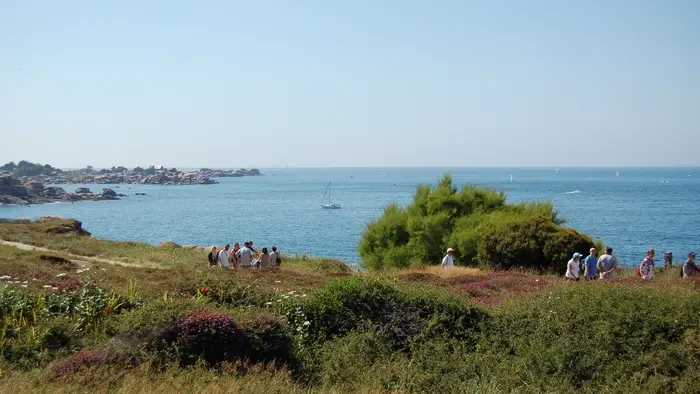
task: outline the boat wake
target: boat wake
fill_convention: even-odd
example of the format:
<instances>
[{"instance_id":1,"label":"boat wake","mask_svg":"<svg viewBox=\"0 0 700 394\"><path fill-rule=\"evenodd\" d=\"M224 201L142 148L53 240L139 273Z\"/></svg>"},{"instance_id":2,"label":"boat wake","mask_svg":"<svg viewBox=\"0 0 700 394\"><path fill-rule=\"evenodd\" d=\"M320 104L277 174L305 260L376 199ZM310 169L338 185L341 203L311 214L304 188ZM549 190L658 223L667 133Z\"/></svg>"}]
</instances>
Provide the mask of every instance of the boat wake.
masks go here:
<instances>
[{"instance_id":1,"label":"boat wake","mask_svg":"<svg viewBox=\"0 0 700 394\"><path fill-rule=\"evenodd\" d=\"M578 189L564 193L567 194L578 194L582 192Z\"/></svg>"}]
</instances>

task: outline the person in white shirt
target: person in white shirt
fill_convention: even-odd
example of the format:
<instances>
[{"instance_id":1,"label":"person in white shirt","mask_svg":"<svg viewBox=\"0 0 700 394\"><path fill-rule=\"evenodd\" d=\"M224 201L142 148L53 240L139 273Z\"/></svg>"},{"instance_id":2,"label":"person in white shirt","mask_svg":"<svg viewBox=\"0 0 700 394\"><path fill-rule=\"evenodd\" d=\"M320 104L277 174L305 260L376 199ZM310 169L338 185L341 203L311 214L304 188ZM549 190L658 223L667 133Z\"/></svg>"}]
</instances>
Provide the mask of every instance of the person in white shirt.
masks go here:
<instances>
[{"instance_id":1,"label":"person in white shirt","mask_svg":"<svg viewBox=\"0 0 700 394\"><path fill-rule=\"evenodd\" d=\"M238 250L237 254L239 258L239 262L240 266L246 268L250 268L251 262L253 256L253 252L249 247L249 243L245 241L244 246L244 247Z\"/></svg>"},{"instance_id":2,"label":"person in white shirt","mask_svg":"<svg viewBox=\"0 0 700 394\"><path fill-rule=\"evenodd\" d=\"M279 267L282 260L278 257L280 256L278 251L277 250L276 246L272 246L272 251L270 254L270 265L274 267Z\"/></svg>"},{"instance_id":3,"label":"person in white shirt","mask_svg":"<svg viewBox=\"0 0 700 394\"><path fill-rule=\"evenodd\" d=\"M580 272L580 260L582 256L580 253L574 253L572 259L568 261L567 266L567 270L565 275L568 281L578 281Z\"/></svg>"},{"instance_id":4,"label":"person in white shirt","mask_svg":"<svg viewBox=\"0 0 700 394\"><path fill-rule=\"evenodd\" d=\"M444 257L441 264L444 268L450 268L454 266L454 249L448 247L447 252L448 253Z\"/></svg>"},{"instance_id":5,"label":"person in white shirt","mask_svg":"<svg viewBox=\"0 0 700 394\"><path fill-rule=\"evenodd\" d=\"M222 267L224 268L228 268L229 266L229 253L230 245L226 244L224 248L219 253L219 261Z\"/></svg>"}]
</instances>

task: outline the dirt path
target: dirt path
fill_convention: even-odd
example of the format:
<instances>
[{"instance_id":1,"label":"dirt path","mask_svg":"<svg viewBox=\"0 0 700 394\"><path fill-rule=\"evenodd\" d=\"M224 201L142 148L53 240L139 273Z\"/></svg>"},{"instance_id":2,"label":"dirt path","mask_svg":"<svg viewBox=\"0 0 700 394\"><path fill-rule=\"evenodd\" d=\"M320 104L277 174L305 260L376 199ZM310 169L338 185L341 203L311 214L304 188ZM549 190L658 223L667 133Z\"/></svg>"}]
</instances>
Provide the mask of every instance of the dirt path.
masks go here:
<instances>
[{"instance_id":1,"label":"dirt path","mask_svg":"<svg viewBox=\"0 0 700 394\"><path fill-rule=\"evenodd\" d=\"M129 267L142 267L142 266L115 260L105 259L97 257L81 256L68 253L59 250L55 250L22 243L7 241L0 239L0 245L4 245L14 247L21 250L30 251L36 251L54 253L63 254L69 256L72 262L82 267L87 267L91 266L90 261L94 262L115 265L119 265Z\"/></svg>"}]
</instances>

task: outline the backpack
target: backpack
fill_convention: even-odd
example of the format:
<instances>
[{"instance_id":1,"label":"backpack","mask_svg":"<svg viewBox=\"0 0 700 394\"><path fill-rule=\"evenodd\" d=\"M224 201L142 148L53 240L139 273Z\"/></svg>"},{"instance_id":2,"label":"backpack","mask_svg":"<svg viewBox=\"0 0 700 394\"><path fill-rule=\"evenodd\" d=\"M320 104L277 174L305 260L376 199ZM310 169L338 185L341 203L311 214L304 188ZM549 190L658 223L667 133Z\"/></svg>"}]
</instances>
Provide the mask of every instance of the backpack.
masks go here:
<instances>
[{"instance_id":1,"label":"backpack","mask_svg":"<svg viewBox=\"0 0 700 394\"><path fill-rule=\"evenodd\" d=\"M282 262L280 253L278 251L276 258L276 264L280 267Z\"/></svg>"}]
</instances>

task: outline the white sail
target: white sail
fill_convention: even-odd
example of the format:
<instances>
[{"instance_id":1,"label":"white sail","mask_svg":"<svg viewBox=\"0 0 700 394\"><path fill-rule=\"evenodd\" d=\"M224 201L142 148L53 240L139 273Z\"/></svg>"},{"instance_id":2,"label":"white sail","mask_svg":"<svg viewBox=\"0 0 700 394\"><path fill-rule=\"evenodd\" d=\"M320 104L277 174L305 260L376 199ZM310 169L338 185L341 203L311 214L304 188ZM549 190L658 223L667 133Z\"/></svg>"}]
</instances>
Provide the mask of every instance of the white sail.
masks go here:
<instances>
[{"instance_id":1,"label":"white sail","mask_svg":"<svg viewBox=\"0 0 700 394\"><path fill-rule=\"evenodd\" d=\"M341 205L337 203L333 203L331 200L331 182L329 182L321 204L322 209L340 209ZM325 202L325 198L327 194L328 196L328 203Z\"/></svg>"}]
</instances>

